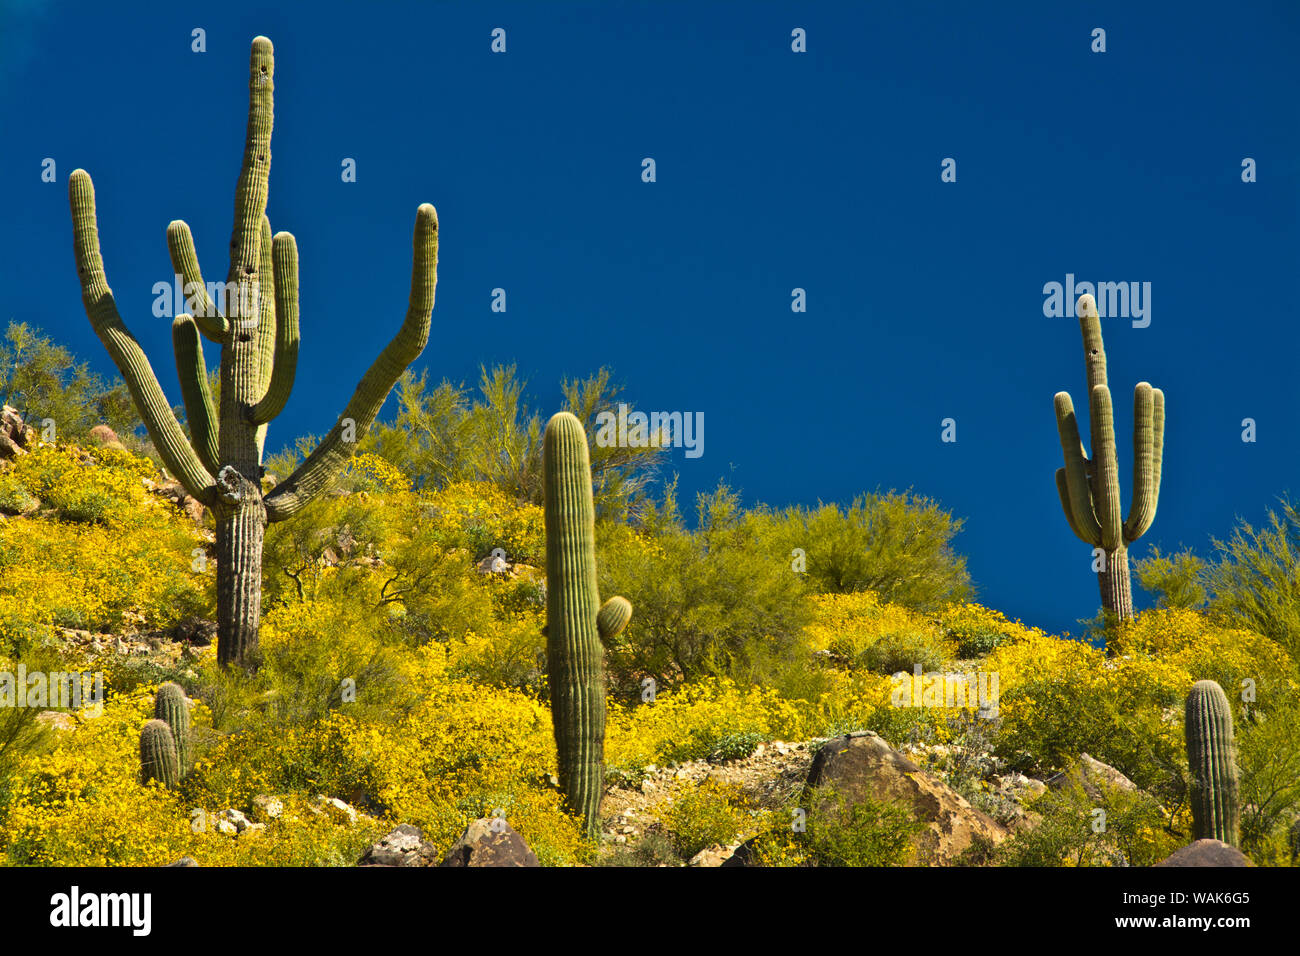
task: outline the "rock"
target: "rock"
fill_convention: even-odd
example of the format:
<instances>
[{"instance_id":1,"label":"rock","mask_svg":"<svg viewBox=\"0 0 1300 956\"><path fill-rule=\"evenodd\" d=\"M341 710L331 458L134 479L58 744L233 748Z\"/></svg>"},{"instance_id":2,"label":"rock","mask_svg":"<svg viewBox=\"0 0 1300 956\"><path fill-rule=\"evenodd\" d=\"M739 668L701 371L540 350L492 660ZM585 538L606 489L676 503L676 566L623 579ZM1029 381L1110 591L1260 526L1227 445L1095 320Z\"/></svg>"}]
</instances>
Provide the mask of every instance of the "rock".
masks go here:
<instances>
[{"instance_id":1,"label":"rock","mask_svg":"<svg viewBox=\"0 0 1300 956\"><path fill-rule=\"evenodd\" d=\"M739 847L734 845L729 847L724 847L720 845L713 845L701 851L690 859L687 866L696 867L719 867L727 865L727 861L736 853Z\"/></svg>"},{"instance_id":2,"label":"rock","mask_svg":"<svg viewBox=\"0 0 1300 956\"><path fill-rule=\"evenodd\" d=\"M64 712L49 710L43 710L36 716L36 720L49 727L65 731L70 731L76 729L76 722L72 715Z\"/></svg>"},{"instance_id":3,"label":"rock","mask_svg":"<svg viewBox=\"0 0 1300 956\"><path fill-rule=\"evenodd\" d=\"M191 496L186 490L181 483L173 479L167 479L157 484L157 492L173 501L197 526L202 527L205 508L201 502Z\"/></svg>"},{"instance_id":4,"label":"rock","mask_svg":"<svg viewBox=\"0 0 1300 956\"><path fill-rule=\"evenodd\" d=\"M353 808L343 801L336 798L332 798L317 794L313 801L312 809L316 812L325 814L337 823L345 823L350 826L357 822L358 814Z\"/></svg>"},{"instance_id":5,"label":"rock","mask_svg":"<svg viewBox=\"0 0 1300 956\"><path fill-rule=\"evenodd\" d=\"M977 841L994 846L1008 837L1009 831L909 759L891 748L882 738L872 732L856 732L827 741L816 754L807 779L807 787L831 791L848 809L864 798L897 802L910 809L926 827L914 840L919 865L946 865ZM811 814L836 813L839 809L824 796L818 805L809 808Z\"/></svg>"},{"instance_id":6,"label":"rock","mask_svg":"<svg viewBox=\"0 0 1300 956\"><path fill-rule=\"evenodd\" d=\"M185 856L172 863L164 865L166 867L197 867L200 865L191 857Z\"/></svg>"},{"instance_id":7,"label":"rock","mask_svg":"<svg viewBox=\"0 0 1300 956\"><path fill-rule=\"evenodd\" d=\"M225 835L234 836L238 834L238 828L232 823L225 819L218 819L215 825L217 831Z\"/></svg>"},{"instance_id":8,"label":"rock","mask_svg":"<svg viewBox=\"0 0 1300 956\"><path fill-rule=\"evenodd\" d=\"M410 824L401 824L369 848L358 863L360 866L433 867L437 861L436 849L424 839L420 829Z\"/></svg>"},{"instance_id":9,"label":"rock","mask_svg":"<svg viewBox=\"0 0 1300 956\"><path fill-rule=\"evenodd\" d=\"M179 622L171 628L169 635L172 640L185 643L192 646L207 647L215 641L218 629L216 623L192 616Z\"/></svg>"},{"instance_id":10,"label":"rock","mask_svg":"<svg viewBox=\"0 0 1300 956\"><path fill-rule=\"evenodd\" d=\"M443 867L539 867L540 863L533 852L519 835L502 819L498 817L476 819L450 849L439 865Z\"/></svg>"},{"instance_id":11,"label":"rock","mask_svg":"<svg viewBox=\"0 0 1300 956\"><path fill-rule=\"evenodd\" d=\"M1069 771L1057 774L1045 781L1048 788L1055 790L1060 790L1072 784L1078 784L1092 801L1102 802L1103 798L1102 785L1130 792L1137 791L1137 786L1120 771L1084 753L1080 755L1079 761L1076 767Z\"/></svg>"},{"instance_id":12,"label":"rock","mask_svg":"<svg viewBox=\"0 0 1300 956\"><path fill-rule=\"evenodd\" d=\"M753 865L754 850L758 837L753 837L739 845L731 854L719 863L719 867L726 868L747 867Z\"/></svg>"},{"instance_id":13,"label":"rock","mask_svg":"<svg viewBox=\"0 0 1300 956\"><path fill-rule=\"evenodd\" d=\"M35 439L35 430L25 425L21 415L13 406L5 405L0 408L0 459L12 459L25 455L28 447Z\"/></svg>"},{"instance_id":14,"label":"rock","mask_svg":"<svg viewBox=\"0 0 1300 956\"><path fill-rule=\"evenodd\" d=\"M242 832L249 826L250 822L242 811L231 808L223 811L217 816L219 820L228 822L235 827L236 832Z\"/></svg>"},{"instance_id":15,"label":"rock","mask_svg":"<svg viewBox=\"0 0 1300 956\"><path fill-rule=\"evenodd\" d=\"M502 574L509 572L509 566L505 558L498 554L490 554L477 564L477 570L483 574Z\"/></svg>"},{"instance_id":16,"label":"rock","mask_svg":"<svg viewBox=\"0 0 1300 956\"><path fill-rule=\"evenodd\" d=\"M1216 839L1200 839L1174 853L1164 860L1153 866L1160 867L1250 867L1255 865L1240 850Z\"/></svg>"},{"instance_id":17,"label":"rock","mask_svg":"<svg viewBox=\"0 0 1300 956\"><path fill-rule=\"evenodd\" d=\"M263 822L280 818L283 814L284 810L283 802L277 797L260 794L253 797L252 804L254 815Z\"/></svg>"}]
</instances>

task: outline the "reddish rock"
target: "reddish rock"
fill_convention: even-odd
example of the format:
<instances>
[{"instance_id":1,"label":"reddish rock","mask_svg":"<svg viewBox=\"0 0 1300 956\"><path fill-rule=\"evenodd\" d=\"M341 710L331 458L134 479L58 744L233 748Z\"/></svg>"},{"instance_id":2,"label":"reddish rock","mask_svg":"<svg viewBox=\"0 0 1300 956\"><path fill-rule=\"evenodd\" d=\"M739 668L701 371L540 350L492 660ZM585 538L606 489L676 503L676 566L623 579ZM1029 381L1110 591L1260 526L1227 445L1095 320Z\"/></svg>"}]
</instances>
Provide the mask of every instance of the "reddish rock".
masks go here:
<instances>
[{"instance_id":1,"label":"reddish rock","mask_svg":"<svg viewBox=\"0 0 1300 956\"><path fill-rule=\"evenodd\" d=\"M538 859L519 834L500 818L483 818L473 822L450 849L439 866L445 867L540 867Z\"/></svg>"}]
</instances>

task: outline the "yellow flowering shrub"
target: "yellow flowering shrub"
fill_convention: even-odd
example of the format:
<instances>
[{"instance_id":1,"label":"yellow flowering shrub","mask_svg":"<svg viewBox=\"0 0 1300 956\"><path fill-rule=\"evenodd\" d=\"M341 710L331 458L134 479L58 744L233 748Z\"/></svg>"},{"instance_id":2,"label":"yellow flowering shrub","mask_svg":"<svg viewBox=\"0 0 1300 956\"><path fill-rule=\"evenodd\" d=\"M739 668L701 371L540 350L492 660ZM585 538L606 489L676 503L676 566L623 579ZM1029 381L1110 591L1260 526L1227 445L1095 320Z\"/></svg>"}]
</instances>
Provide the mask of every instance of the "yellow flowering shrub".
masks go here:
<instances>
[{"instance_id":1,"label":"yellow flowering shrub","mask_svg":"<svg viewBox=\"0 0 1300 956\"><path fill-rule=\"evenodd\" d=\"M749 733L764 739L801 739L809 725L807 704L784 700L768 688L739 689L728 679L707 679L659 694L652 700L629 707L611 701L607 716L606 739L606 763L611 769L635 773L650 764L706 758L729 736Z\"/></svg>"},{"instance_id":2,"label":"yellow flowering shrub","mask_svg":"<svg viewBox=\"0 0 1300 956\"><path fill-rule=\"evenodd\" d=\"M17 519L0 520L0 652L28 645L48 632L53 625L106 631L121 627L124 612L134 612L141 627L161 628L210 608L214 567L208 561L195 570L193 550L205 544L190 523L171 504L147 496L140 480L153 464L129 453L104 449L97 462L73 449L43 445L21 458L7 474L55 510ZM94 510L97 520L67 520L70 513L84 516Z\"/></svg>"},{"instance_id":3,"label":"yellow flowering shrub","mask_svg":"<svg viewBox=\"0 0 1300 956\"><path fill-rule=\"evenodd\" d=\"M1230 698L1239 698L1245 681L1252 681L1261 700L1268 693L1286 693L1294 698L1297 688L1290 659L1278 644L1261 635L1247 630L1216 625L1198 611L1172 608L1146 610L1121 626L1112 646L1114 653L1121 656L1146 656L1158 658L1181 672L1185 689L1197 680L1208 679L1218 682Z\"/></svg>"},{"instance_id":4,"label":"yellow flowering shrub","mask_svg":"<svg viewBox=\"0 0 1300 956\"><path fill-rule=\"evenodd\" d=\"M446 547L464 547L476 558L482 558L497 547L504 549L510 562L542 565L545 553L544 519L542 509L535 505L518 502L496 487L485 483L456 482L430 494L421 495L422 519Z\"/></svg>"},{"instance_id":5,"label":"yellow flowering shrub","mask_svg":"<svg viewBox=\"0 0 1300 956\"><path fill-rule=\"evenodd\" d=\"M73 730L60 732L51 753L28 758L15 775L6 806L0 812L0 853L10 864L87 866L164 865L188 854L202 865L350 865L382 829L376 822L363 819L354 827L341 826L307 810L305 800L290 799L282 819L270 822L265 831L236 838L217 832L216 815L231 804L192 785L189 777L177 791L139 783L138 730L152 715L152 691L110 698L99 717L87 717ZM201 707L195 718L201 724L205 718Z\"/></svg>"}]
</instances>

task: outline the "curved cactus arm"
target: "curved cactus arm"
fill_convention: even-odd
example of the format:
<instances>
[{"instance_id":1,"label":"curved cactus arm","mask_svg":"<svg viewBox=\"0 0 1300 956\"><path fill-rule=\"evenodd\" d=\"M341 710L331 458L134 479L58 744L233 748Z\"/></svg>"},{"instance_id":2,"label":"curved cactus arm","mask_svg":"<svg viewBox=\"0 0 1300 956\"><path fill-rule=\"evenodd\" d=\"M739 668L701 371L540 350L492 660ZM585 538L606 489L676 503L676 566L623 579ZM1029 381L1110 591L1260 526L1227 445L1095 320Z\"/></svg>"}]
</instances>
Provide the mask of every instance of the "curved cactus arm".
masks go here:
<instances>
[{"instance_id":1,"label":"curved cactus arm","mask_svg":"<svg viewBox=\"0 0 1300 956\"><path fill-rule=\"evenodd\" d=\"M181 220L175 220L168 225L167 236L169 254L175 271L181 278L188 307L200 331L212 341L221 343L229 332L229 323L218 307L209 297L198 262L192 235L187 224Z\"/></svg>"},{"instance_id":2,"label":"curved cactus arm","mask_svg":"<svg viewBox=\"0 0 1300 956\"><path fill-rule=\"evenodd\" d=\"M1155 477L1155 390L1145 381L1136 386L1134 394L1134 454L1132 499L1129 514L1124 526L1124 539L1130 543L1135 541L1148 530L1154 519L1158 502L1159 489Z\"/></svg>"},{"instance_id":3,"label":"curved cactus arm","mask_svg":"<svg viewBox=\"0 0 1300 956\"><path fill-rule=\"evenodd\" d=\"M331 485L371 424L402 372L421 354L428 340L437 276L438 222L436 211L431 204L422 204L417 211L413 242L413 268L408 310L402 327L365 374L337 423L295 472L272 492L265 500L268 521L283 520L297 513Z\"/></svg>"},{"instance_id":4,"label":"curved cactus arm","mask_svg":"<svg viewBox=\"0 0 1300 956\"><path fill-rule=\"evenodd\" d=\"M1165 396L1161 389L1153 388L1153 432L1152 455L1153 486L1158 498L1161 483L1165 418Z\"/></svg>"},{"instance_id":5,"label":"curved cactus arm","mask_svg":"<svg viewBox=\"0 0 1300 956\"><path fill-rule=\"evenodd\" d=\"M1070 502L1067 477L1065 468L1058 468L1055 475L1058 492L1063 512L1072 531L1084 542L1096 546L1095 542L1086 535L1075 516Z\"/></svg>"},{"instance_id":6,"label":"curved cactus arm","mask_svg":"<svg viewBox=\"0 0 1300 956\"><path fill-rule=\"evenodd\" d=\"M211 502L214 485L213 479L187 440L142 349L122 321L106 278L98 236L93 182L85 171L77 168L68 179L74 232L74 248L84 307L92 326L125 380L135 405L165 465L193 496L206 504Z\"/></svg>"},{"instance_id":7,"label":"curved cactus arm","mask_svg":"<svg viewBox=\"0 0 1300 956\"><path fill-rule=\"evenodd\" d=\"M299 344L298 253L294 237L288 231L275 234L273 241L273 261L276 334L270 376L264 396L252 410L252 421L257 424L265 424L280 414L286 404L294 383Z\"/></svg>"},{"instance_id":8,"label":"curved cactus arm","mask_svg":"<svg viewBox=\"0 0 1300 956\"><path fill-rule=\"evenodd\" d=\"M1076 533L1081 539L1095 547L1101 544L1101 529L1094 506L1087 470L1088 464L1083 454L1076 415L1068 392L1058 392L1054 401L1058 429L1065 462L1064 473L1070 506L1067 517Z\"/></svg>"},{"instance_id":9,"label":"curved cactus arm","mask_svg":"<svg viewBox=\"0 0 1300 956\"><path fill-rule=\"evenodd\" d=\"M1108 385L1107 368L1099 316L1093 295L1085 294L1078 298L1076 309L1083 338L1088 389L1090 394L1097 385ZM1098 453L1094 445L1094 457Z\"/></svg>"},{"instance_id":10,"label":"curved cactus arm","mask_svg":"<svg viewBox=\"0 0 1300 956\"><path fill-rule=\"evenodd\" d=\"M208 382L208 376L203 354L199 328L191 316L183 313L172 322L172 335L178 375L187 420L190 429L192 445L204 467L214 474L220 469L218 451L218 426Z\"/></svg>"},{"instance_id":11,"label":"curved cactus arm","mask_svg":"<svg viewBox=\"0 0 1300 956\"><path fill-rule=\"evenodd\" d=\"M615 596L610 598L601 605L597 615L597 630L602 643L608 644L624 630L629 622L632 614L632 605L627 599L621 596Z\"/></svg>"},{"instance_id":12,"label":"curved cactus arm","mask_svg":"<svg viewBox=\"0 0 1300 956\"><path fill-rule=\"evenodd\" d=\"M1092 431L1093 458L1095 471L1093 483L1096 516L1101 528L1101 544L1109 553L1122 545L1122 516L1116 446L1111 398L1109 388L1099 384L1092 389L1090 400L1090 415Z\"/></svg>"}]
</instances>

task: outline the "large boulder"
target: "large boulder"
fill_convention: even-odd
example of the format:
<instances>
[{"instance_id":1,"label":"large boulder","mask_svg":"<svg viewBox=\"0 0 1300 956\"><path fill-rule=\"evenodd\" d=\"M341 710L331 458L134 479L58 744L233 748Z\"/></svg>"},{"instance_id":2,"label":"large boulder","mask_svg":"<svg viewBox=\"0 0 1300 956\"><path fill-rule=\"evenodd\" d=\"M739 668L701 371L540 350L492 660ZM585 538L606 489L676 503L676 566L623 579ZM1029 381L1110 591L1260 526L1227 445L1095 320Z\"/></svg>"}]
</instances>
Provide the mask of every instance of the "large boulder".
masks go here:
<instances>
[{"instance_id":1,"label":"large boulder","mask_svg":"<svg viewBox=\"0 0 1300 956\"><path fill-rule=\"evenodd\" d=\"M421 830L410 824L401 824L368 849L357 865L364 866L426 867L435 865L437 858L436 850L433 845L424 840Z\"/></svg>"},{"instance_id":2,"label":"large boulder","mask_svg":"<svg viewBox=\"0 0 1300 956\"><path fill-rule=\"evenodd\" d=\"M0 459L12 459L25 454L28 447L35 439L35 430L26 426L20 413L13 406L5 405L0 408Z\"/></svg>"},{"instance_id":3,"label":"large boulder","mask_svg":"<svg viewBox=\"0 0 1300 956\"><path fill-rule=\"evenodd\" d=\"M1160 867L1250 867L1256 865L1238 849L1216 839L1199 839L1191 844L1178 850L1167 858L1153 866Z\"/></svg>"},{"instance_id":4,"label":"large boulder","mask_svg":"<svg viewBox=\"0 0 1300 956\"><path fill-rule=\"evenodd\" d=\"M501 818L483 818L474 821L450 849L439 865L443 867L540 867L538 859L519 834Z\"/></svg>"},{"instance_id":5,"label":"large boulder","mask_svg":"<svg viewBox=\"0 0 1300 956\"><path fill-rule=\"evenodd\" d=\"M871 732L858 732L828 740L816 754L806 784L820 795L819 804L809 807L810 816L837 811L831 800L847 809L865 799L895 802L911 810L926 827L914 840L919 865L948 865L972 845L996 846L1009 836L1008 830L975 807L948 786L891 747L884 739Z\"/></svg>"}]
</instances>

